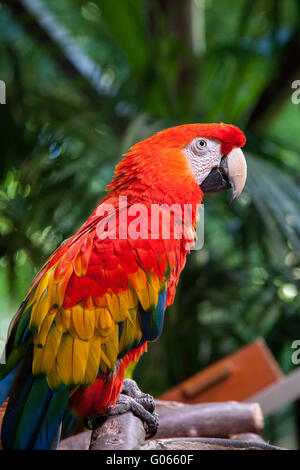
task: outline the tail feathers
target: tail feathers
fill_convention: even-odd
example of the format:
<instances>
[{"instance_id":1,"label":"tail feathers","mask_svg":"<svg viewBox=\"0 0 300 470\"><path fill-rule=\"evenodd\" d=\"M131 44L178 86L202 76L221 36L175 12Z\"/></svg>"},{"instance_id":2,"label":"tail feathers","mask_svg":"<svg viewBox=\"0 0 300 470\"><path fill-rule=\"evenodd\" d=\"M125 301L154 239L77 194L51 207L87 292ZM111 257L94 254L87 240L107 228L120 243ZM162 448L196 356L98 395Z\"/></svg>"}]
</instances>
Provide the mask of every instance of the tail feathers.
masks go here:
<instances>
[{"instance_id":1,"label":"tail feathers","mask_svg":"<svg viewBox=\"0 0 300 470\"><path fill-rule=\"evenodd\" d=\"M30 373L22 384L14 390L9 400L5 416L3 421L1 438L4 449L27 450L44 450L53 448L57 443L59 439L59 429L67 404L69 393L67 389L56 391L50 390L45 378L34 377Z\"/></svg>"},{"instance_id":2,"label":"tail feathers","mask_svg":"<svg viewBox=\"0 0 300 470\"><path fill-rule=\"evenodd\" d=\"M57 391L50 391L51 396L49 402L47 406L43 411L43 416L42 421L40 425L37 437L33 448L42 450L45 449L56 449L60 439L61 429L61 424L62 420L67 404L69 396L69 390L67 389Z\"/></svg>"},{"instance_id":3,"label":"tail feathers","mask_svg":"<svg viewBox=\"0 0 300 470\"><path fill-rule=\"evenodd\" d=\"M77 431L76 424L77 426L78 421L72 414L70 409L67 409L64 415L62 423L62 438L66 438L70 436ZM81 429L77 432L79 432L83 429Z\"/></svg>"},{"instance_id":4,"label":"tail feathers","mask_svg":"<svg viewBox=\"0 0 300 470\"><path fill-rule=\"evenodd\" d=\"M9 395L10 390L12 387L18 368L18 366L11 370L9 374L4 377L0 382L0 406L2 405Z\"/></svg>"}]
</instances>

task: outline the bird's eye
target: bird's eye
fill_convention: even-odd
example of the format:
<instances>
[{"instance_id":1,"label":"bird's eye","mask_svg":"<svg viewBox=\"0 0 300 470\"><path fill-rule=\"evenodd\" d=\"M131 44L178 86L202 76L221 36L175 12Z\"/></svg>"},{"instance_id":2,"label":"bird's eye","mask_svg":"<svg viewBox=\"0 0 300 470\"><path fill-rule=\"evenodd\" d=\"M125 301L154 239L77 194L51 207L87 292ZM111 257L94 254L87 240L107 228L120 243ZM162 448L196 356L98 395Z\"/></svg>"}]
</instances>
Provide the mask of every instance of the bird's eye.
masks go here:
<instances>
[{"instance_id":1,"label":"bird's eye","mask_svg":"<svg viewBox=\"0 0 300 470\"><path fill-rule=\"evenodd\" d=\"M204 155L204 150L207 146L207 140L204 138L194 138L190 145L190 149L195 155L199 155L200 157Z\"/></svg>"},{"instance_id":2,"label":"bird's eye","mask_svg":"<svg viewBox=\"0 0 300 470\"><path fill-rule=\"evenodd\" d=\"M205 148L207 144L206 140L202 139L200 139L196 142L198 143L196 144L199 149L201 149Z\"/></svg>"}]
</instances>

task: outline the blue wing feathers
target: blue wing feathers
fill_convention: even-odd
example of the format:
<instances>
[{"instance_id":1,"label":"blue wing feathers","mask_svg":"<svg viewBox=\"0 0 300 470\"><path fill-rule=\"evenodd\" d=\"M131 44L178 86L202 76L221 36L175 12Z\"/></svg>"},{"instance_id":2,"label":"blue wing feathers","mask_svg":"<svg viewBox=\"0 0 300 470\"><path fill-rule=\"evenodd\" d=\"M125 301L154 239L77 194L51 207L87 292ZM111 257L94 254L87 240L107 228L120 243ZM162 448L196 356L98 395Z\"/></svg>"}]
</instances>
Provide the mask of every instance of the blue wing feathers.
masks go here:
<instances>
[{"instance_id":1,"label":"blue wing feathers","mask_svg":"<svg viewBox=\"0 0 300 470\"><path fill-rule=\"evenodd\" d=\"M138 347L146 341L153 341L157 339L160 335L162 331L163 327L165 308L166 299L167 295L167 289L163 293L159 294L158 298L158 302L156 307L154 311L149 311L145 312L140 306L139 316L139 320L142 332L142 337Z\"/></svg>"},{"instance_id":2,"label":"blue wing feathers","mask_svg":"<svg viewBox=\"0 0 300 470\"><path fill-rule=\"evenodd\" d=\"M0 382L0 406L1 406L8 396L11 388L13 384L18 368L18 366L16 366L13 370L9 371L11 372L5 376Z\"/></svg>"},{"instance_id":3,"label":"blue wing feathers","mask_svg":"<svg viewBox=\"0 0 300 470\"><path fill-rule=\"evenodd\" d=\"M67 403L69 393L67 389L56 391L50 390L45 379L36 377L35 378L30 373L22 384L22 388L14 391L8 405L6 413L3 422L1 439L5 449L11 449L26 450L33 449L38 450L47 449L51 449L53 442L57 436L59 428Z\"/></svg>"}]
</instances>

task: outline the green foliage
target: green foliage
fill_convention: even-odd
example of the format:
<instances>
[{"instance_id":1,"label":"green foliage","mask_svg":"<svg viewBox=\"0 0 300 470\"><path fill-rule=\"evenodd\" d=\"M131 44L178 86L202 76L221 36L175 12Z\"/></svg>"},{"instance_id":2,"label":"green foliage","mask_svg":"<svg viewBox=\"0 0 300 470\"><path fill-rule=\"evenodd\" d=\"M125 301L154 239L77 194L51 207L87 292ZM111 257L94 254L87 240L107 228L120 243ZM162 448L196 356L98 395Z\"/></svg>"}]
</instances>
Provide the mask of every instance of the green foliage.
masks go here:
<instances>
[{"instance_id":1,"label":"green foliage","mask_svg":"<svg viewBox=\"0 0 300 470\"><path fill-rule=\"evenodd\" d=\"M51 2L41 3L66 30L85 55L101 68L101 74L94 77L102 90L97 92L93 80L85 79L63 57L66 53L54 42L38 40L34 28L27 26L27 17L0 3L0 35L1 79L6 82L8 104L0 108L1 135L0 186L0 284L1 329L11 317L25 293L35 272L61 241L71 235L87 217L104 194L105 186L111 179L115 164L130 145L164 127L189 122L231 122L241 127L247 134L246 148L249 172L246 190L233 206L228 205L230 194L214 195L205 199L205 246L201 251L192 253L180 281L175 303L168 311L162 337L139 362L134 374L143 389L158 394L213 362L260 336L264 337L285 373L292 369L290 344L300 336L299 303L300 270L299 117L300 106L291 104L290 90L278 88L272 98L272 116L266 119L269 103L264 93L282 71L281 64L284 49L299 28L299 3L295 0L244 1L228 0L221 2L198 0L179 2L164 0L108 0ZM253 120L253 112L259 103L263 105L259 118ZM280 439L280 430L271 439Z\"/></svg>"}]
</instances>

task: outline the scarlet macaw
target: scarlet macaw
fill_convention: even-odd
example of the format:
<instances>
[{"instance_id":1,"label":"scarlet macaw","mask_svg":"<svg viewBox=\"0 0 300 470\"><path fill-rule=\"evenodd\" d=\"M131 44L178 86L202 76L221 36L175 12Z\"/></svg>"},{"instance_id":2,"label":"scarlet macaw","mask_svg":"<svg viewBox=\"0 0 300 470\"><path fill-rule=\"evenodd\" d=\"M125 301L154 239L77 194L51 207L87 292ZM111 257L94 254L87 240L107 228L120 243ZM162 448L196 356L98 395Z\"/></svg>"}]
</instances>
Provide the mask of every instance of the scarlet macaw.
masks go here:
<instances>
[{"instance_id":1,"label":"scarlet macaw","mask_svg":"<svg viewBox=\"0 0 300 470\"><path fill-rule=\"evenodd\" d=\"M215 192L232 187L234 199L242 191L246 177L246 164L241 148L245 143L245 136L237 127L221 123L183 125L164 130L133 146L117 166L113 180L107 187L108 195L78 231L55 251L36 276L10 326L6 349L6 363L0 369L0 404L10 396L2 426L2 442L5 449L54 449L60 437L61 422L65 429L76 420L113 410L121 390L127 366L147 350L147 342L157 339L162 330L165 310L173 301L177 282L186 260L187 245L195 235L196 206L200 204L204 193ZM137 202L150 210L152 205L178 205L181 209L186 203L192 207L190 223L181 238L173 236L163 237L161 225L152 237L131 237L127 233L114 237L99 235L99 223L104 219L103 206L115 209L118 230L125 212L129 222L135 219L131 209ZM153 411L152 405L147 404L147 395L140 394L141 402L148 411ZM173 218L177 226L181 227L185 224L178 211ZM149 231L149 215L139 219L143 228ZM122 208L119 204L120 197L128 199ZM156 419L154 415L152 424L154 428Z\"/></svg>"}]
</instances>

